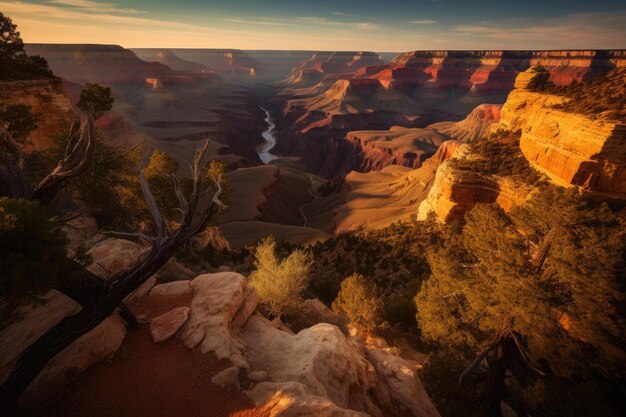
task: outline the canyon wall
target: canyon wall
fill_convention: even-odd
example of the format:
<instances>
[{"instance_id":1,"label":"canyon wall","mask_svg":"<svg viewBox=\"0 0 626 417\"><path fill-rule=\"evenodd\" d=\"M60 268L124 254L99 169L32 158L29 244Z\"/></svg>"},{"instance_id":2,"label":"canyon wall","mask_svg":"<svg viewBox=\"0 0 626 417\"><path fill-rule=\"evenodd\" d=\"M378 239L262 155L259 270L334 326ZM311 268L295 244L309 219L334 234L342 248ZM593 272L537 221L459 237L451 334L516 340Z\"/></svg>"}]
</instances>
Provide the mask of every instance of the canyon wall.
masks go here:
<instances>
[{"instance_id":1,"label":"canyon wall","mask_svg":"<svg viewBox=\"0 0 626 417\"><path fill-rule=\"evenodd\" d=\"M56 75L78 83L95 82L106 84L140 81L148 77L158 78L168 75L173 75L174 71L168 67L158 62L147 62L139 59L135 53L118 45L68 44L25 44L25 50L30 55L42 55L48 62L50 67Z\"/></svg>"},{"instance_id":2,"label":"canyon wall","mask_svg":"<svg viewBox=\"0 0 626 417\"><path fill-rule=\"evenodd\" d=\"M32 112L37 118L38 122L37 129L29 135L30 144L26 145L27 148L40 149L51 145L53 135L60 133L65 125L71 123L74 117L72 106L60 80L56 79L41 79L28 81L0 82L0 104L25 104L30 106Z\"/></svg>"},{"instance_id":3,"label":"canyon wall","mask_svg":"<svg viewBox=\"0 0 626 417\"><path fill-rule=\"evenodd\" d=\"M500 104L505 102L507 94L513 89L517 75L534 65L541 65L548 71L550 81L558 85L584 80L612 69L626 67L626 50L611 51L414 51L398 55L390 64L384 64L369 56L359 56L357 61L347 53L338 58L330 53L318 52L295 69L275 96L270 108L277 122L278 138L277 153L304 159L325 155L337 158L344 151L346 160L333 159L333 165L342 168L331 173L324 162L305 162L305 169L326 176L341 174L346 167L357 170L379 169L386 164L386 160L409 166L419 166L416 156L397 153L385 156L389 151L377 146L375 150L369 149L373 161L369 166L354 156L351 144L360 146L355 135L347 135L354 130L386 130L394 126L409 128L430 128L447 137L462 140L473 140L488 132L489 125L500 118ZM326 63L334 59L338 62L332 65ZM366 61L374 64L361 66ZM479 123L473 118L485 121Z\"/></svg>"},{"instance_id":4,"label":"canyon wall","mask_svg":"<svg viewBox=\"0 0 626 417\"><path fill-rule=\"evenodd\" d=\"M420 203L417 214L418 220L425 220L432 212L440 220L446 222L462 218L464 214L477 204L485 203L487 204L496 203L506 211L515 205L523 203L531 191L531 187L527 186L509 178L487 175L455 169L447 160L438 167L434 180L426 198ZM466 147L459 147L452 157L459 158L468 151Z\"/></svg>"},{"instance_id":5,"label":"canyon wall","mask_svg":"<svg viewBox=\"0 0 626 417\"><path fill-rule=\"evenodd\" d=\"M606 120L596 117L556 109L555 107L571 99L565 97L533 91L533 86L540 82L544 74L529 70L518 76L515 86L502 109L502 119L491 129L521 130L520 149L532 166L549 176L556 183L566 186L574 185L593 192L604 193L618 197L626 197L626 125L624 121Z\"/></svg>"},{"instance_id":6,"label":"canyon wall","mask_svg":"<svg viewBox=\"0 0 626 417\"><path fill-rule=\"evenodd\" d=\"M494 50L490 51L415 51L401 54L392 60L390 68L412 69L417 84L427 83L436 88L458 87L478 93L493 90L504 91L512 89L517 74L533 66L542 66L550 72L550 80L559 85L568 84L575 80L581 81L616 68L626 66L626 50L606 51L593 50L583 51L511 51Z\"/></svg>"},{"instance_id":7,"label":"canyon wall","mask_svg":"<svg viewBox=\"0 0 626 417\"><path fill-rule=\"evenodd\" d=\"M556 95L541 91L552 75L532 67L517 76L514 89L501 109L499 121L490 126L491 133L499 130L520 131L519 149L531 166L547 176L551 180L560 186L575 186L598 197L617 199L626 199L626 128L625 121L605 119L599 113L592 116L556 108L572 99L565 96ZM506 210L517 204L523 203L534 187L512 177L503 177L455 168L449 161L439 166L434 183L426 199L419 205L418 218L425 219L432 211L442 222L460 218L477 203L496 203ZM467 147L460 147L453 158L473 158Z\"/></svg>"}]
</instances>

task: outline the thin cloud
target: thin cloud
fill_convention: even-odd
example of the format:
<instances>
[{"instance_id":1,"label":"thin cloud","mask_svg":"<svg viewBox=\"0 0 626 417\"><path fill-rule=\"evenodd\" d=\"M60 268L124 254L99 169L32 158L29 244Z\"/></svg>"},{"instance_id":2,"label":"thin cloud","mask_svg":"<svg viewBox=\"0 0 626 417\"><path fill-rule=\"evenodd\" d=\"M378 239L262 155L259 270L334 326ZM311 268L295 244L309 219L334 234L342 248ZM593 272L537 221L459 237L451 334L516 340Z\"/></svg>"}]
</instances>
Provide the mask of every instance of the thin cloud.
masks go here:
<instances>
[{"instance_id":1,"label":"thin cloud","mask_svg":"<svg viewBox=\"0 0 626 417\"><path fill-rule=\"evenodd\" d=\"M222 20L229 22L235 23L248 24L262 25L273 26L295 26L295 25L283 22L276 21L270 20L251 20L235 18L223 18Z\"/></svg>"},{"instance_id":2,"label":"thin cloud","mask_svg":"<svg viewBox=\"0 0 626 417\"><path fill-rule=\"evenodd\" d=\"M424 19L422 20L415 20L409 21L409 23L416 24L424 24L426 25L433 24L437 23L437 20L428 19Z\"/></svg>"},{"instance_id":3,"label":"thin cloud","mask_svg":"<svg viewBox=\"0 0 626 417\"><path fill-rule=\"evenodd\" d=\"M10 15L17 16L25 16L31 18L36 16L46 20L54 19L84 22L89 21L93 22L96 21L122 25L138 25L160 27L169 27L183 29L193 29L198 27L188 24L140 17L117 15L112 13L82 9L72 9L50 5L38 4L34 4L12 1L8 1L3 4L3 12Z\"/></svg>"},{"instance_id":4,"label":"thin cloud","mask_svg":"<svg viewBox=\"0 0 626 417\"><path fill-rule=\"evenodd\" d=\"M361 30L375 30L380 28L380 25L369 22L347 22L325 19L327 18L315 17L303 17L293 20L300 23L315 25L332 26L339 27L356 29Z\"/></svg>"},{"instance_id":5,"label":"thin cloud","mask_svg":"<svg viewBox=\"0 0 626 417\"><path fill-rule=\"evenodd\" d=\"M340 16L355 17L361 17L358 15L352 14L340 12L336 12L334 11L330 13L336 15Z\"/></svg>"},{"instance_id":6,"label":"thin cloud","mask_svg":"<svg viewBox=\"0 0 626 417\"><path fill-rule=\"evenodd\" d=\"M133 8L123 8L111 3L104 3L87 0L48 0L46 3L57 5L67 6L80 9L87 11L110 13L126 13L130 14L141 13L146 13L145 11L141 11Z\"/></svg>"}]
</instances>

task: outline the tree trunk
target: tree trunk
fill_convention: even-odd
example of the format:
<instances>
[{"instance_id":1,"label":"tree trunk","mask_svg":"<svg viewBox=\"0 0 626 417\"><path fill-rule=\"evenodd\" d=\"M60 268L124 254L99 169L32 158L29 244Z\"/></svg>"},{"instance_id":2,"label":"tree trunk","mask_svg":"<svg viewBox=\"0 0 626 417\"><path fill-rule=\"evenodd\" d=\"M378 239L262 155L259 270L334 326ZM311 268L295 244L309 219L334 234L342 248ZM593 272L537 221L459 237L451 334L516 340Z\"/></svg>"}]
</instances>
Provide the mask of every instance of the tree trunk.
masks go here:
<instances>
[{"instance_id":1,"label":"tree trunk","mask_svg":"<svg viewBox=\"0 0 626 417\"><path fill-rule=\"evenodd\" d=\"M119 274L113 278L115 282L99 297L86 304L81 311L62 320L31 345L24 350L8 377L0 387L0 409L9 410L13 407L22 393L44 368L47 363L57 354L83 335L97 326L118 307L126 296L143 283L167 262L181 244L182 235L179 239L173 238L164 245L153 249L132 268Z\"/></svg>"},{"instance_id":2,"label":"tree trunk","mask_svg":"<svg viewBox=\"0 0 626 417\"><path fill-rule=\"evenodd\" d=\"M501 337L500 342L490 353L487 357L487 361L489 373L484 393L486 401L486 415L489 417L502 417L501 410L501 403L506 394L505 378L507 370L516 356L517 348L511 335L505 335Z\"/></svg>"}]
</instances>

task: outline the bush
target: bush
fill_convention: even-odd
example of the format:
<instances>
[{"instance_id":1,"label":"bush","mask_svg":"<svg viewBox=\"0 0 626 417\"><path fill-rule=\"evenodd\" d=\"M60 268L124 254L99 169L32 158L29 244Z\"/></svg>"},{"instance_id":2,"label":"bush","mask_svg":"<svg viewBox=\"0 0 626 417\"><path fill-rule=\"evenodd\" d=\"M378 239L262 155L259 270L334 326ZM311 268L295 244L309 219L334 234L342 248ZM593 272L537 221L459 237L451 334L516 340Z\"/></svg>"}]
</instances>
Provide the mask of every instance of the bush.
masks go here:
<instances>
[{"instance_id":1,"label":"bush","mask_svg":"<svg viewBox=\"0 0 626 417\"><path fill-rule=\"evenodd\" d=\"M519 142L522 132L518 130L514 132L501 129L490 135L470 143L468 155L450 160L450 164L453 169L475 172L481 174L492 175L504 177L513 177L527 184L536 185L541 181L542 175L532 167L519 148Z\"/></svg>"},{"instance_id":2,"label":"bush","mask_svg":"<svg viewBox=\"0 0 626 417\"><path fill-rule=\"evenodd\" d=\"M285 260L279 260L275 255L276 243L274 237L267 237L257 248L254 264L256 268L250 276L250 283L258 291L261 301L267 305L271 314L276 316L297 310L297 306L302 302L301 292L306 288L309 282L309 270L311 263L309 256L300 250L294 250Z\"/></svg>"},{"instance_id":3,"label":"bush","mask_svg":"<svg viewBox=\"0 0 626 417\"><path fill-rule=\"evenodd\" d=\"M70 263L66 256L66 249L67 241L65 235L56 222L50 219L50 214L46 208L41 206L35 201L0 197L0 300L3 306L0 310L7 309L27 298L41 294L55 286L61 275L70 267Z\"/></svg>"},{"instance_id":4,"label":"bush","mask_svg":"<svg viewBox=\"0 0 626 417\"><path fill-rule=\"evenodd\" d=\"M102 86L96 83L87 83L81 92L77 107L85 113L89 115L94 121L100 118L103 114L112 109L114 100L111 96L111 88Z\"/></svg>"},{"instance_id":5,"label":"bush","mask_svg":"<svg viewBox=\"0 0 626 417\"><path fill-rule=\"evenodd\" d=\"M14 139L20 142L25 140L31 132L37 128L38 122L37 117L34 116L31 110L31 106L23 104L11 104L4 107L0 108L0 124L12 135Z\"/></svg>"},{"instance_id":6,"label":"bush","mask_svg":"<svg viewBox=\"0 0 626 417\"><path fill-rule=\"evenodd\" d=\"M382 325L382 316L383 303L380 297L380 293L375 284L366 280L364 276L357 274L353 274L344 280L341 285L341 289L331 308L336 312L345 315L355 326L370 330L374 330Z\"/></svg>"}]
</instances>

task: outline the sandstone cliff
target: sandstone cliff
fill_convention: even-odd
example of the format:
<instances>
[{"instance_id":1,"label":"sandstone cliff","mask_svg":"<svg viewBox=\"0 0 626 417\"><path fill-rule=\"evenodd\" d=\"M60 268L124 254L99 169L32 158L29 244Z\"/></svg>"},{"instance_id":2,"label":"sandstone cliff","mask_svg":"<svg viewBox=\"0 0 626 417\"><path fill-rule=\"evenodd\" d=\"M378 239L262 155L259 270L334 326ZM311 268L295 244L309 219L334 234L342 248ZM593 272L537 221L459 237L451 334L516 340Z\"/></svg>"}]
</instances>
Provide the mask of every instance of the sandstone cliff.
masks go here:
<instances>
[{"instance_id":1,"label":"sandstone cliff","mask_svg":"<svg viewBox=\"0 0 626 417\"><path fill-rule=\"evenodd\" d=\"M60 133L66 123L71 123L74 116L72 106L61 81L56 79L43 79L28 81L6 82L0 83L0 104L4 105L11 104L25 104L31 106L31 110L38 120L38 128L30 134L29 139L31 143L27 148L40 149L48 146L52 143L51 138L56 134Z\"/></svg>"},{"instance_id":2,"label":"sandstone cliff","mask_svg":"<svg viewBox=\"0 0 626 417\"><path fill-rule=\"evenodd\" d=\"M516 81L515 86L502 109L502 119L491 129L521 130L520 149L534 167L547 175L558 184L566 186L574 185L593 192L609 194L621 198L626 196L626 124L622 121L603 120L595 117L556 109L554 107L572 99L534 91L534 87L544 75L531 69L519 75Z\"/></svg>"},{"instance_id":3,"label":"sandstone cliff","mask_svg":"<svg viewBox=\"0 0 626 417\"><path fill-rule=\"evenodd\" d=\"M487 204L496 203L507 211L514 205L523 203L530 192L531 188L511 178L484 174L456 169L447 161L439 166L434 180L426 198L420 204L417 214L418 220L424 220L433 212L439 220L446 222L460 218L476 204L487 203ZM468 151L467 146L462 146L455 151L453 157L460 158Z\"/></svg>"},{"instance_id":4,"label":"sandstone cliff","mask_svg":"<svg viewBox=\"0 0 626 417\"><path fill-rule=\"evenodd\" d=\"M427 82L439 88L454 87L480 92L492 90L510 90L518 73L534 66L541 65L549 71L551 80L558 84L568 84L574 80L581 81L593 75L626 65L626 51L621 50L611 51L504 51L494 50L490 51L416 51L398 55L391 63L391 67L411 68L425 74Z\"/></svg>"}]
</instances>

